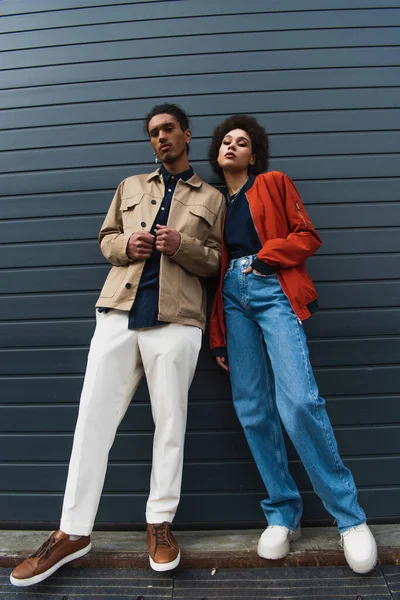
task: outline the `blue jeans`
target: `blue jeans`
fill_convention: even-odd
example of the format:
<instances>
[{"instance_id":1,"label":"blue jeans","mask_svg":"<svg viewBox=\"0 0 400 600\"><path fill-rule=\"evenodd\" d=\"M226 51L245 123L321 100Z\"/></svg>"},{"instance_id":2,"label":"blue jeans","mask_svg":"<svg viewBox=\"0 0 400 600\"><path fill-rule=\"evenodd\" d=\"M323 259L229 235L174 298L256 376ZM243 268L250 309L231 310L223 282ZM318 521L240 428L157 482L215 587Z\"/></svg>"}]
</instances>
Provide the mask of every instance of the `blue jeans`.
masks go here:
<instances>
[{"instance_id":1,"label":"blue jeans","mask_svg":"<svg viewBox=\"0 0 400 600\"><path fill-rule=\"evenodd\" d=\"M257 466L269 495L261 504L269 525L280 525L294 529L299 526L302 513L302 500L295 483L289 472L287 456L281 426L282 422L306 469L315 491L336 521L340 532L364 522L366 517L357 500L357 493L351 472L345 467L339 455L336 441L325 407L325 400L320 397L312 370L303 326L293 311L276 275L243 274L243 270L251 264L253 256L230 260L223 284L224 311L227 331L227 346L234 406Z\"/></svg>"}]
</instances>

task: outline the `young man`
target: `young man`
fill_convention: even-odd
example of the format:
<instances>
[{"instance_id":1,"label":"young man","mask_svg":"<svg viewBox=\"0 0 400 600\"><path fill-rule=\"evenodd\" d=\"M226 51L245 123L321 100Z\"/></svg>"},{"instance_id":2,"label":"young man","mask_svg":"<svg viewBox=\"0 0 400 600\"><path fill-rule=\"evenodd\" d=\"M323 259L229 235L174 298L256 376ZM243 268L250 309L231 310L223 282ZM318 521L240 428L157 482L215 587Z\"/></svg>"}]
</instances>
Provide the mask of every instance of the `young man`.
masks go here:
<instances>
[{"instance_id":1,"label":"young man","mask_svg":"<svg viewBox=\"0 0 400 600\"><path fill-rule=\"evenodd\" d=\"M155 428L150 489L146 512L150 564L157 572L176 568L180 559L179 547L170 529L180 498L188 392L195 370L206 318L206 297L203 278L218 275L221 252L221 234L224 211L224 197L196 175L187 160L191 134L187 114L175 104L162 104L154 107L147 117L145 126L157 160L162 162L161 168L151 173L129 177L119 185L99 235L101 251L113 266L106 280L97 303L97 325L91 344L75 434L59 531L52 533L40 548L13 571L10 578L13 585L24 587L43 581L62 565L89 552L91 545L90 538L104 482L109 453L119 425L144 374L147 379Z\"/></svg>"}]
</instances>

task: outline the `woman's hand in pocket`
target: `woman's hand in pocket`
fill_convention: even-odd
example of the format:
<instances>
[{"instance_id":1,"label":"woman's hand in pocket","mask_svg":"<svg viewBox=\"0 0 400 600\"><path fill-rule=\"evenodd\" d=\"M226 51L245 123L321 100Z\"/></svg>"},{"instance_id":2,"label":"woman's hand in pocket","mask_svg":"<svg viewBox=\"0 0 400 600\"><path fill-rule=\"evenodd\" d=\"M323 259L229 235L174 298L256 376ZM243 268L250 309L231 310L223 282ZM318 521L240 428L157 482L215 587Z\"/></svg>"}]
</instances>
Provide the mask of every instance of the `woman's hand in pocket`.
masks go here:
<instances>
[{"instance_id":1,"label":"woman's hand in pocket","mask_svg":"<svg viewBox=\"0 0 400 600\"><path fill-rule=\"evenodd\" d=\"M219 367L226 371L229 371L228 363L227 362L227 358L223 356L217 356L216 359L216 361Z\"/></svg>"}]
</instances>

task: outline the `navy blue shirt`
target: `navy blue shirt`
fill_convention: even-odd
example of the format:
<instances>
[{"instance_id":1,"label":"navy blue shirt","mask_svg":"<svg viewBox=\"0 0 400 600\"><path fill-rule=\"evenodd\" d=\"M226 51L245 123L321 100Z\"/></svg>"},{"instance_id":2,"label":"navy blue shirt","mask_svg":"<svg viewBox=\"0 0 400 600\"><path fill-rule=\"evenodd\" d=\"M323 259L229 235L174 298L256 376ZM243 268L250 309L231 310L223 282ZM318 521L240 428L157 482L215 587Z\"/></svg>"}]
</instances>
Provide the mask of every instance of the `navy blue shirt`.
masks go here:
<instances>
[{"instance_id":1,"label":"navy blue shirt","mask_svg":"<svg viewBox=\"0 0 400 600\"><path fill-rule=\"evenodd\" d=\"M227 196L227 208L224 229L224 239L229 255L230 260L246 256L257 254L262 246L251 215L248 201L245 194L251 187L255 180L255 175L251 174L245 185L235 194L231 197Z\"/></svg>"},{"instance_id":2,"label":"navy blue shirt","mask_svg":"<svg viewBox=\"0 0 400 600\"><path fill-rule=\"evenodd\" d=\"M159 280L161 252L156 249L154 240L153 250L150 257L146 260L134 302L129 314L128 327L130 329L148 328L165 324L165 322L158 320L159 302ZM185 171L181 173L173 175L168 172L166 168L162 165L159 171L163 177L165 188L165 194L158 213L149 233L156 235L156 224L167 225L172 199L178 179L188 180L193 176L194 172L191 167Z\"/></svg>"}]
</instances>

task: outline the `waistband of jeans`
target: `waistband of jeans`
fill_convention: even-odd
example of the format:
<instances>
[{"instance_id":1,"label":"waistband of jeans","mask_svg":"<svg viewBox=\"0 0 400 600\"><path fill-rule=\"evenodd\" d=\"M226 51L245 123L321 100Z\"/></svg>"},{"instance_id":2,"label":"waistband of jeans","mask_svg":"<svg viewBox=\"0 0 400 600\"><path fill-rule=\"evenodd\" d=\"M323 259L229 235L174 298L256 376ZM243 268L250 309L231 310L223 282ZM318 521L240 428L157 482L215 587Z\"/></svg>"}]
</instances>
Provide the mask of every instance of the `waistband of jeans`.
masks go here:
<instances>
[{"instance_id":1,"label":"waistband of jeans","mask_svg":"<svg viewBox=\"0 0 400 600\"><path fill-rule=\"evenodd\" d=\"M238 258L234 258L229 261L228 265L227 270L231 271L235 268L242 267L246 267L251 265L253 261L257 258L257 254L252 255L244 256ZM268 265L264 263L265 268L263 270L263 274L267 275L276 273L279 269L276 267Z\"/></svg>"}]
</instances>

